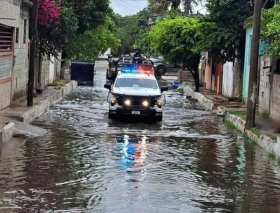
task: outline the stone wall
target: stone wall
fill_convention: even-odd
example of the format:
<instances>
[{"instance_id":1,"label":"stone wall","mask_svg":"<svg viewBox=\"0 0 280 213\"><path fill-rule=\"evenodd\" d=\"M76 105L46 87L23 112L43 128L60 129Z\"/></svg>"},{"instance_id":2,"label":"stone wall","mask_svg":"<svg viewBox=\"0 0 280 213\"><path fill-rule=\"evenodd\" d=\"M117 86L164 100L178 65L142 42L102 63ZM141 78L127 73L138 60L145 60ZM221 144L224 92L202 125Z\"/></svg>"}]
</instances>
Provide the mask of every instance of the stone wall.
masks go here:
<instances>
[{"instance_id":1,"label":"stone wall","mask_svg":"<svg viewBox=\"0 0 280 213\"><path fill-rule=\"evenodd\" d=\"M280 75L274 74L273 77L273 81L271 95L271 101L270 114L270 118L274 120L279 122L280 120Z\"/></svg>"},{"instance_id":2,"label":"stone wall","mask_svg":"<svg viewBox=\"0 0 280 213\"><path fill-rule=\"evenodd\" d=\"M12 91L12 99L13 101L25 96L26 94L28 79L29 64L28 51L28 47L29 39L28 41L29 33L28 35L29 29L29 16L28 12L29 8L23 5L22 9L22 13L20 21L19 33L18 36L18 41L17 43L15 39L14 46L15 64L13 69L13 73L12 78L13 76ZM25 37L25 41L24 38L24 27L26 27L25 32L26 32ZM26 26L24 26L24 22L26 22Z\"/></svg>"},{"instance_id":3,"label":"stone wall","mask_svg":"<svg viewBox=\"0 0 280 213\"><path fill-rule=\"evenodd\" d=\"M272 65L271 64L270 58L266 56L262 56L261 58L260 56L260 70L259 89L259 110L261 113L264 112L269 112L270 108L270 94L271 86L270 79L269 75L270 69L265 69L262 67L268 66Z\"/></svg>"}]
</instances>

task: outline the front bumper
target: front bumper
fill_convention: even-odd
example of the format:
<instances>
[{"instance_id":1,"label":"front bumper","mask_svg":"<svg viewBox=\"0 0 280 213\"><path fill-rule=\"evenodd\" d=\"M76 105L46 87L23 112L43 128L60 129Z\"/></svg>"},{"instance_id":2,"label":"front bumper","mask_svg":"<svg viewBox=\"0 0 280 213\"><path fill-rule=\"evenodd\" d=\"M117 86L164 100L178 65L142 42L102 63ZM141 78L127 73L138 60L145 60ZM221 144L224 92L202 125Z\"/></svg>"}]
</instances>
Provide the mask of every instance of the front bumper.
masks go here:
<instances>
[{"instance_id":1,"label":"front bumper","mask_svg":"<svg viewBox=\"0 0 280 213\"><path fill-rule=\"evenodd\" d=\"M157 106L145 108L139 107L124 107L117 104L116 103L113 107L110 103L109 112L110 110L110 114L121 115L125 115L142 116L162 116L162 108L157 107Z\"/></svg>"}]
</instances>

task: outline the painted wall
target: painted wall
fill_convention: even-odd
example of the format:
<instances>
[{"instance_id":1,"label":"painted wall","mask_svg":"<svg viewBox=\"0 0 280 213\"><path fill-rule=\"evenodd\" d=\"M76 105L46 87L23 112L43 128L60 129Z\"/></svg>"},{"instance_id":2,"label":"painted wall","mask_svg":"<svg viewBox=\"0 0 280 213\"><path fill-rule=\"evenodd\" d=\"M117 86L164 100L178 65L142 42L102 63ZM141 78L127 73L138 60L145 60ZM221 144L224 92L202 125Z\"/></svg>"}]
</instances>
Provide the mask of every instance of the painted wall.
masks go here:
<instances>
[{"instance_id":1,"label":"painted wall","mask_svg":"<svg viewBox=\"0 0 280 213\"><path fill-rule=\"evenodd\" d=\"M205 88L209 90L211 89L212 79L212 62L210 58L209 59L208 51L205 55L205 78L204 80L206 88L205 86Z\"/></svg>"},{"instance_id":2,"label":"painted wall","mask_svg":"<svg viewBox=\"0 0 280 213\"><path fill-rule=\"evenodd\" d=\"M245 103L246 101L247 103L248 93L249 81L250 65L251 47L252 35L253 29L252 27L248 27L246 30L246 41L245 48L244 67L243 82L242 97ZM266 45L261 41L260 40L259 47L259 54L260 56L266 54L267 49L267 45Z\"/></svg>"},{"instance_id":3,"label":"painted wall","mask_svg":"<svg viewBox=\"0 0 280 213\"><path fill-rule=\"evenodd\" d=\"M250 27L246 29L246 37L245 50L244 65L243 82L242 97L245 102L247 102L248 94L249 81L250 63L251 47L252 31L252 27Z\"/></svg>"},{"instance_id":4,"label":"painted wall","mask_svg":"<svg viewBox=\"0 0 280 213\"><path fill-rule=\"evenodd\" d=\"M236 59L235 63L232 62L228 62L223 65L223 79L222 90L222 94L227 97L238 97L239 95L240 77L240 64Z\"/></svg>"}]
</instances>

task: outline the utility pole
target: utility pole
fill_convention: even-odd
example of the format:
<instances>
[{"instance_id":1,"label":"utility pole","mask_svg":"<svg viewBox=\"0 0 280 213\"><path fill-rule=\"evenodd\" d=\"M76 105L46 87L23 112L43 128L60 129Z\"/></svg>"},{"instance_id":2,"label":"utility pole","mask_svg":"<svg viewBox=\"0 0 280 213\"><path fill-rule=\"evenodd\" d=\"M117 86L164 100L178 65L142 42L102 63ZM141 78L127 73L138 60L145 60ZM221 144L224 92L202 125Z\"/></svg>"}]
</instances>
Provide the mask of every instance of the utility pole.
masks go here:
<instances>
[{"instance_id":1,"label":"utility pole","mask_svg":"<svg viewBox=\"0 0 280 213\"><path fill-rule=\"evenodd\" d=\"M31 34L31 39L30 58L28 79L28 83L27 102L27 106L33 106L33 101L34 83L35 65L35 59L37 52L37 30L38 12L38 0L33 0L32 15Z\"/></svg>"},{"instance_id":2,"label":"utility pole","mask_svg":"<svg viewBox=\"0 0 280 213\"><path fill-rule=\"evenodd\" d=\"M246 123L245 128L248 129L253 128L255 125L255 116L257 93L257 83L258 65L259 49L260 27L261 15L262 5L262 1L260 0L255 0L254 9L253 27L253 31L251 45L250 69L249 82L248 95L247 106Z\"/></svg>"}]
</instances>

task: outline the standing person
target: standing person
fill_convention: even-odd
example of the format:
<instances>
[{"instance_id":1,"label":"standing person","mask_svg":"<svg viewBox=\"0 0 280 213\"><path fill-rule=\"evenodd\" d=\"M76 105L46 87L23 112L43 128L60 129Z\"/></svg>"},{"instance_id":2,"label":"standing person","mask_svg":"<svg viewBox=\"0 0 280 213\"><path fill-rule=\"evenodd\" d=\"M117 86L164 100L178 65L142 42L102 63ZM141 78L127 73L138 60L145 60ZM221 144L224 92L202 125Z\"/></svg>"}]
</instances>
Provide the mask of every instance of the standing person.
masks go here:
<instances>
[{"instance_id":1,"label":"standing person","mask_svg":"<svg viewBox=\"0 0 280 213\"><path fill-rule=\"evenodd\" d=\"M146 59L142 53L141 54L141 50L140 48L136 48L135 47L134 52L132 59L133 63L141 63L142 65L144 59L145 61Z\"/></svg>"}]
</instances>

